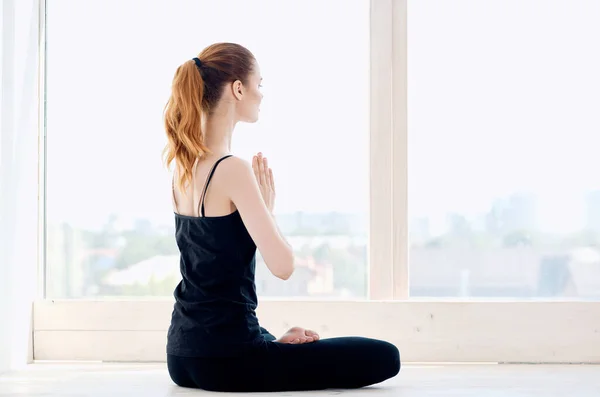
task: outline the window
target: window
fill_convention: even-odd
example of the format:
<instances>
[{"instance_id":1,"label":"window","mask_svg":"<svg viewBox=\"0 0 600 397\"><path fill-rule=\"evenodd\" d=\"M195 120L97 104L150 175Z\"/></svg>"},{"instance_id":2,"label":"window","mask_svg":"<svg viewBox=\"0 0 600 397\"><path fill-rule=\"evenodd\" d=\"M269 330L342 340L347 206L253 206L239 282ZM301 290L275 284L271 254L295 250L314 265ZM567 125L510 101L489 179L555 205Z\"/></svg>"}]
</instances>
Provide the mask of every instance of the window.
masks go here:
<instances>
[{"instance_id":1,"label":"window","mask_svg":"<svg viewBox=\"0 0 600 397\"><path fill-rule=\"evenodd\" d=\"M330 258L328 249L315 249L325 238L347 255L368 249L368 256L328 268L337 279L331 293L325 292L328 278L313 279L309 289L307 272L295 274L305 284L270 284L272 279L258 274L257 287L262 296L314 297L315 302L263 299L257 311L262 323L277 335L293 324L315 325L323 337L351 334L377 336L399 346L406 362L598 362L598 304L591 284L598 281L594 242L572 243L573 230L591 230L597 215L591 204L595 199L593 146L597 97L578 97L597 88L598 53L591 38L599 35L590 19L600 11L594 2L388 0L275 2L190 1L148 6L141 2L47 1L48 16L47 243L47 299L34 302L34 355L41 360L164 361L164 340L173 304L169 297L178 276L173 258L170 178L160 163L163 135L161 113L175 67L212 41L239 41L255 51L265 75L263 118L258 124L238 126L235 151L246 157L259 150L268 154L277 173L279 192L277 209L282 227L301 255ZM527 252L531 247L576 249L567 260L548 257L541 273ZM344 239L322 227L312 235L319 215L328 228L339 222L332 211L357 214ZM518 230L484 240L489 230ZM327 153L317 152L308 143L320 139ZM540 274L551 274L551 283L538 288ZM367 272L370 302L355 302L365 295ZM466 303L444 298L486 298ZM531 233L519 232L527 224L536 226ZM87 210L73 213L86 199ZM554 207L565 216L551 218ZM299 234L313 244L294 241ZM306 187L328 185L321 191ZM130 299L135 295L159 299ZM280 180L294 182L289 189ZM547 328L559 319L560 326Z\"/></svg>"},{"instance_id":2,"label":"window","mask_svg":"<svg viewBox=\"0 0 600 397\"><path fill-rule=\"evenodd\" d=\"M233 152L248 159L259 150L266 154L274 169L278 191L276 214L281 228L297 252L295 277L285 282L270 275L258 255L257 266L257 289L261 296L302 296L328 299L365 297L367 292L369 110L369 1L322 1L250 2L243 1L113 2L62 0L47 3L47 222L46 237L47 297L72 298L119 296L171 296L179 277L179 258L174 239L169 174L163 167L160 155L166 141L162 125L162 112L176 67L216 41L236 41L253 51L261 65L265 95L260 120L256 125L238 125L235 134Z\"/></svg>"},{"instance_id":3,"label":"window","mask_svg":"<svg viewBox=\"0 0 600 397\"><path fill-rule=\"evenodd\" d=\"M600 90L600 54L598 48L600 4L592 1L562 2L526 1L409 1L408 6L408 41L410 292L412 297L600 299L600 181L597 176L598 161Z\"/></svg>"}]
</instances>

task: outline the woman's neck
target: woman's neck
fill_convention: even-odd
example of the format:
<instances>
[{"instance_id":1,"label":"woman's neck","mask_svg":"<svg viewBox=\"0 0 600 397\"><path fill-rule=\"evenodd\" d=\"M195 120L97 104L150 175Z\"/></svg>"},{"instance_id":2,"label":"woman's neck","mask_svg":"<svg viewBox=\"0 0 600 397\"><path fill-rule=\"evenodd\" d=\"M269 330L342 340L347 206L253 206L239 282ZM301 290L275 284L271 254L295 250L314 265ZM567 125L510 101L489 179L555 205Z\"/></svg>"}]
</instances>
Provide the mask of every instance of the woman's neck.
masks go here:
<instances>
[{"instance_id":1,"label":"woman's neck","mask_svg":"<svg viewBox=\"0 0 600 397\"><path fill-rule=\"evenodd\" d=\"M233 116L232 112L219 112L221 113L216 113L207 118L202 127L203 129L205 145L214 153L222 154L223 153L229 153L231 150L231 142L233 131L237 122Z\"/></svg>"}]
</instances>

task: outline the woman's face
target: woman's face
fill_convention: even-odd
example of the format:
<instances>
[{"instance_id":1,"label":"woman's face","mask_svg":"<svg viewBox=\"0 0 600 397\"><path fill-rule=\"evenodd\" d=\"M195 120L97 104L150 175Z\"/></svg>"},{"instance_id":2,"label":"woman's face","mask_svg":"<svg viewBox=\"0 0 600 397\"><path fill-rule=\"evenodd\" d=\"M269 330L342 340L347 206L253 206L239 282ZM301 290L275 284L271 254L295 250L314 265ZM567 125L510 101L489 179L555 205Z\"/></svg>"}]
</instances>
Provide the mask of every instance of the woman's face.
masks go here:
<instances>
[{"instance_id":1,"label":"woman's face","mask_svg":"<svg viewBox=\"0 0 600 397\"><path fill-rule=\"evenodd\" d=\"M239 84L235 84L234 94L238 100L237 111L238 120L244 122L253 123L257 121L261 103L263 96L260 90L262 79L259 65L255 62L253 70L248 77L246 85Z\"/></svg>"}]
</instances>

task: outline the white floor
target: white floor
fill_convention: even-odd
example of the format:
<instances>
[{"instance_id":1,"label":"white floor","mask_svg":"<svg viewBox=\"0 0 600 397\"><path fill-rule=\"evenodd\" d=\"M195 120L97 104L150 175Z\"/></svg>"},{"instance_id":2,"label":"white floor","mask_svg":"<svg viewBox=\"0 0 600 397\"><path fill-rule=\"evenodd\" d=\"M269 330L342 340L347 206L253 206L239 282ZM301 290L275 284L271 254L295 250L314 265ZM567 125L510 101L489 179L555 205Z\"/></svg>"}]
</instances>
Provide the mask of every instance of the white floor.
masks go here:
<instances>
[{"instance_id":1,"label":"white floor","mask_svg":"<svg viewBox=\"0 0 600 397\"><path fill-rule=\"evenodd\" d=\"M378 385L360 390L332 390L298 393L261 393L252 395L312 396L349 395L393 397L466 396L481 397L548 397L553 396L600 397L600 366L588 365L523 365L461 364L417 365L404 365L398 377ZM226 393L215 393L179 388L171 383L164 364L73 364L37 363L22 371L0 375L0 396L23 397L131 397L135 396L152 397L184 396L231 395Z\"/></svg>"}]
</instances>

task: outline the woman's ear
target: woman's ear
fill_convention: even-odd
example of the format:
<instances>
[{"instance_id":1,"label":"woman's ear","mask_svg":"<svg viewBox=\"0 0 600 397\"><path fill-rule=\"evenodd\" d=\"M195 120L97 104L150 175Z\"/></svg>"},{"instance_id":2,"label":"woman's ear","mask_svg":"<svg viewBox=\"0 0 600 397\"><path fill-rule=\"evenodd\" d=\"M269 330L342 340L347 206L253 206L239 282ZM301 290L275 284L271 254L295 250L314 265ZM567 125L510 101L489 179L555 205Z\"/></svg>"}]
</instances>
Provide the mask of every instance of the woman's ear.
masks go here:
<instances>
[{"instance_id":1,"label":"woman's ear","mask_svg":"<svg viewBox=\"0 0 600 397\"><path fill-rule=\"evenodd\" d=\"M233 94L237 100L242 100L243 96L243 85L241 81L239 80L237 80L233 82L232 86Z\"/></svg>"}]
</instances>

